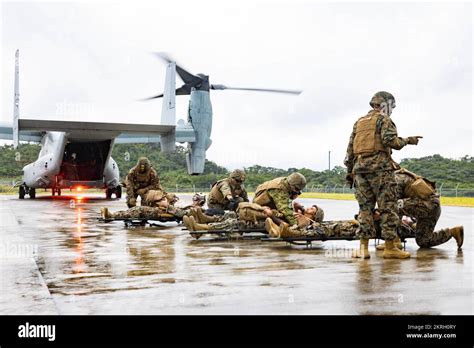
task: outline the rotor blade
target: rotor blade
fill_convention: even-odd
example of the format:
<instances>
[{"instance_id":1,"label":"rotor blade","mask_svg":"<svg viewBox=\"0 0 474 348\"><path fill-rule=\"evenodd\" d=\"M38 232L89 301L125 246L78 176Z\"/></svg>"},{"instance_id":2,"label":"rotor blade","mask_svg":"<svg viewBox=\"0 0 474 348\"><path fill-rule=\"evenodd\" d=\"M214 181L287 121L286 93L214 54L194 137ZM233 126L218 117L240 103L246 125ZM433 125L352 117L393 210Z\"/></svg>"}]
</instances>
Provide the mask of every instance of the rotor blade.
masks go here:
<instances>
[{"instance_id":1,"label":"rotor blade","mask_svg":"<svg viewBox=\"0 0 474 348\"><path fill-rule=\"evenodd\" d=\"M159 95L154 96L141 99L139 100L142 101L146 101L155 99L163 97L163 94L159 94Z\"/></svg>"},{"instance_id":2,"label":"rotor blade","mask_svg":"<svg viewBox=\"0 0 474 348\"><path fill-rule=\"evenodd\" d=\"M226 90L224 89L233 90L244 90L249 91L268 92L281 93L298 95L302 93L302 91L298 90L290 90L274 89L270 89L250 88L230 87L224 85L214 84L212 86L211 84L211 89L218 90Z\"/></svg>"},{"instance_id":3,"label":"rotor blade","mask_svg":"<svg viewBox=\"0 0 474 348\"><path fill-rule=\"evenodd\" d=\"M185 87L187 86L185 85L177 89L176 90L176 95L189 95L190 93L190 89ZM141 101L146 101L155 99L160 98L164 96L164 94L160 94L158 95L142 99L139 100Z\"/></svg>"},{"instance_id":4,"label":"rotor blade","mask_svg":"<svg viewBox=\"0 0 474 348\"><path fill-rule=\"evenodd\" d=\"M201 78L197 76L192 74L177 64L176 65L176 72L185 83L195 82L197 80L201 80ZM155 55L164 60L168 63L175 62L172 58L165 53L163 52L154 52Z\"/></svg>"}]
</instances>

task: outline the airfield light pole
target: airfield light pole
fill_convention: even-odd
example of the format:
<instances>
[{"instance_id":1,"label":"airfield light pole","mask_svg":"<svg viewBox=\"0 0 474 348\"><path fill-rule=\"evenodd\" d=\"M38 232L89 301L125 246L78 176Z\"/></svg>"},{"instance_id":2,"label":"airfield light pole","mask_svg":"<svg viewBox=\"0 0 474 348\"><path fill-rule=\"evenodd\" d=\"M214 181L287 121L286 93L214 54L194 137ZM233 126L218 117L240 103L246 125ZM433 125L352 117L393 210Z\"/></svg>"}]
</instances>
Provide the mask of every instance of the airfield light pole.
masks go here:
<instances>
[{"instance_id":1,"label":"airfield light pole","mask_svg":"<svg viewBox=\"0 0 474 348\"><path fill-rule=\"evenodd\" d=\"M328 168L330 172L331 169L331 151L329 151L328 158Z\"/></svg>"}]
</instances>

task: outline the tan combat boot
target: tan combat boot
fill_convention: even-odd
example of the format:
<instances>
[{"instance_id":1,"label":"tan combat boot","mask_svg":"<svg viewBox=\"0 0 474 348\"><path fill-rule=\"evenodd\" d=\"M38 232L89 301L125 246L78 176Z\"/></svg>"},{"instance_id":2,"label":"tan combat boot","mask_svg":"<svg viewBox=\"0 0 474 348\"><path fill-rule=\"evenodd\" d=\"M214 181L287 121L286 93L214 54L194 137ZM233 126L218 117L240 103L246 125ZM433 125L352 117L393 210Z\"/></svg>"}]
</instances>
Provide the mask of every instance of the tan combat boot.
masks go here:
<instances>
[{"instance_id":1,"label":"tan combat boot","mask_svg":"<svg viewBox=\"0 0 474 348\"><path fill-rule=\"evenodd\" d=\"M292 229L288 224L284 223L279 226L280 234L280 238L291 238L300 237L304 235L300 232L300 231Z\"/></svg>"},{"instance_id":2,"label":"tan combat boot","mask_svg":"<svg viewBox=\"0 0 474 348\"><path fill-rule=\"evenodd\" d=\"M401 250L403 247L403 245L400 238L397 236L394 240L394 246ZM376 246L376 250L384 250L385 248L385 243L382 243Z\"/></svg>"},{"instance_id":3,"label":"tan combat boot","mask_svg":"<svg viewBox=\"0 0 474 348\"><path fill-rule=\"evenodd\" d=\"M194 231L194 229L192 228L194 228L189 216L185 215L183 218L183 222L186 228L190 231Z\"/></svg>"},{"instance_id":4,"label":"tan combat boot","mask_svg":"<svg viewBox=\"0 0 474 348\"><path fill-rule=\"evenodd\" d=\"M202 209L196 209L195 211L197 216L193 215L198 223L208 223L217 222L222 218L219 216L210 216L203 213Z\"/></svg>"},{"instance_id":5,"label":"tan combat boot","mask_svg":"<svg viewBox=\"0 0 474 348\"><path fill-rule=\"evenodd\" d=\"M455 239L457 243L458 249L461 249L464 239L464 230L463 226L456 226L456 227L449 229L449 231L454 239Z\"/></svg>"},{"instance_id":6,"label":"tan combat boot","mask_svg":"<svg viewBox=\"0 0 474 348\"><path fill-rule=\"evenodd\" d=\"M391 259L405 259L410 257L410 253L399 249L394 245L394 241L392 240L387 240L385 243L385 247L383 255L384 258Z\"/></svg>"},{"instance_id":7,"label":"tan combat boot","mask_svg":"<svg viewBox=\"0 0 474 348\"><path fill-rule=\"evenodd\" d=\"M200 222L199 218L197 214L197 209L193 208L192 207L189 211L188 215L191 216L193 216L194 217L196 221Z\"/></svg>"},{"instance_id":8,"label":"tan combat boot","mask_svg":"<svg viewBox=\"0 0 474 348\"><path fill-rule=\"evenodd\" d=\"M101 215L103 219L108 220L106 219L110 219L112 218L112 214L109 212L108 208L104 207L99 211L101 211Z\"/></svg>"},{"instance_id":9,"label":"tan combat boot","mask_svg":"<svg viewBox=\"0 0 474 348\"><path fill-rule=\"evenodd\" d=\"M280 230L279 226L275 224L271 218L267 218L265 221L265 228L268 233L270 237L276 238L280 238Z\"/></svg>"},{"instance_id":10,"label":"tan combat boot","mask_svg":"<svg viewBox=\"0 0 474 348\"><path fill-rule=\"evenodd\" d=\"M211 228L206 224L201 224L197 223L193 216L189 216L189 220L190 220L192 225L193 231L197 231L210 230Z\"/></svg>"},{"instance_id":11,"label":"tan combat boot","mask_svg":"<svg viewBox=\"0 0 474 348\"><path fill-rule=\"evenodd\" d=\"M370 254L368 248L369 239L360 239L360 247L358 250L354 250L351 257L356 258L370 259Z\"/></svg>"}]
</instances>

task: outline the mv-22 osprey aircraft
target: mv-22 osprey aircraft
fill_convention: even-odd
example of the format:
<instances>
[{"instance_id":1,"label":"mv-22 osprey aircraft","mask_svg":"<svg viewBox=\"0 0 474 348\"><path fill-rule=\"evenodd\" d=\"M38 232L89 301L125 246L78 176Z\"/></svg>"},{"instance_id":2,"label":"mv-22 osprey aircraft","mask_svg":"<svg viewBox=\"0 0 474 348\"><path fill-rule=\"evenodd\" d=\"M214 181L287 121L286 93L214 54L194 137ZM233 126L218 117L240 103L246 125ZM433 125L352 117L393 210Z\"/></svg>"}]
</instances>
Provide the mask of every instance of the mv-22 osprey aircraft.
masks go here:
<instances>
[{"instance_id":1,"label":"mv-22 osprey aircraft","mask_svg":"<svg viewBox=\"0 0 474 348\"><path fill-rule=\"evenodd\" d=\"M14 100L13 126L0 125L0 138L12 140L16 149L20 141L39 142L42 147L36 161L23 167L23 180L19 184L19 198L23 199L27 194L31 198L35 198L37 189L52 189L52 195L61 195L61 189L105 188L107 199L114 195L120 199L122 192L118 165L111 156L114 143L160 143L162 151L166 153L175 151L176 142L189 144L186 156L189 175L203 174L207 148L211 145L212 109L209 93L210 89L230 89L299 94L302 91L266 89L240 88L209 84L209 77L203 74L193 75L179 66L167 56L163 54L157 54L168 63L166 73L164 93L147 99L163 98L161 124L134 124L52 120L19 118L19 53L17 49L15 57ZM175 95L190 95L187 124L181 119L176 126ZM176 72L186 83L176 90Z\"/></svg>"}]
</instances>

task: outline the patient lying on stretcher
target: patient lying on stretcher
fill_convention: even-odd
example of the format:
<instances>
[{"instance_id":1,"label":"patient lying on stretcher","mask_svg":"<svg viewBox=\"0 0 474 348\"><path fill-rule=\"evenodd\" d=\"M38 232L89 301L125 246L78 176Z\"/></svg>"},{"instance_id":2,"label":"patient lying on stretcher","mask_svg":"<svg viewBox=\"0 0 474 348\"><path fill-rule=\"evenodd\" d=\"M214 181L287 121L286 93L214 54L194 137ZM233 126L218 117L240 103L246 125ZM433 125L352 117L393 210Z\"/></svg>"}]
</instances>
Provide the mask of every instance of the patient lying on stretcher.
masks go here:
<instances>
[{"instance_id":1,"label":"patient lying on stretcher","mask_svg":"<svg viewBox=\"0 0 474 348\"><path fill-rule=\"evenodd\" d=\"M175 207L174 204L180 199L174 194L158 190L150 190L147 196L146 205L138 206L125 210L114 212L110 212L107 207L101 208L101 215L104 220L117 219L145 219L156 220L174 218L179 221L188 213L191 208L183 208Z\"/></svg>"},{"instance_id":2,"label":"patient lying on stretcher","mask_svg":"<svg viewBox=\"0 0 474 348\"><path fill-rule=\"evenodd\" d=\"M200 231L219 230L231 232L240 232L248 230L265 230L265 220L268 218L272 220L274 224L279 225L286 224L282 214L275 210L265 206L261 206L255 203L243 202L239 204L236 214L233 216L228 215L223 217L209 216L205 215L202 210L195 210L190 212L190 216L184 217L183 221L189 231ZM301 205L295 204L294 209L294 213L298 223L304 223L305 219L309 221L320 221L324 218L324 213L322 209L315 205L306 209Z\"/></svg>"},{"instance_id":3,"label":"patient lying on stretcher","mask_svg":"<svg viewBox=\"0 0 474 348\"><path fill-rule=\"evenodd\" d=\"M290 227L284 224L277 226L271 219L267 219L265 223L265 227L270 236L276 238L318 237L323 238L338 237L350 239L356 238L359 231L360 226L356 215L354 219L348 220L320 221L314 221L307 215L303 214L298 219L298 227ZM413 233L414 220L404 216L401 221L400 227L398 234L403 238L412 237ZM381 236L380 222L381 218L379 210L375 209L373 212L373 216L375 224L376 235ZM400 237L397 237L397 242L401 243Z\"/></svg>"}]
</instances>

